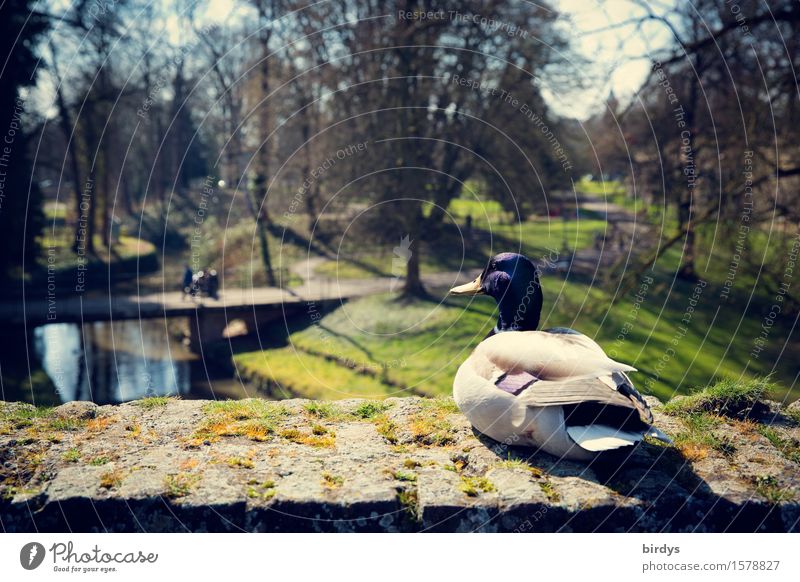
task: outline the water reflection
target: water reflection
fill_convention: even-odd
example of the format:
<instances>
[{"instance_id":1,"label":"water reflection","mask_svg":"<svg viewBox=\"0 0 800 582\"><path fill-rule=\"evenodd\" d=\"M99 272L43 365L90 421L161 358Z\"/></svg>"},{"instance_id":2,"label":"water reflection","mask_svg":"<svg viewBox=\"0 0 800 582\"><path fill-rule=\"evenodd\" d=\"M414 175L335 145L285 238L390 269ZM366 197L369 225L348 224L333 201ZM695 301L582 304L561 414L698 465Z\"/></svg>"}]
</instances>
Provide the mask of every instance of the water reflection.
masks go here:
<instances>
[{"instance_id":1,"label":"water reflection","mask_svg":"<svg viewBox=\"0 0 800 582\"><path fill-rule=\"evenodd\" d=\"M83 325L59 323L45 325L34 330L34 348L39 362L55 386L59 399L63 402L74 400L90 400L100 404L124 402L148 396L178 395L190 398L239 398L248 396L248 391L235 380L226 366L214 366L202 362L181 340L179 331L187 322L178 318L167 320L137 320L87 323Z\"/></svg>"}]
</instances>

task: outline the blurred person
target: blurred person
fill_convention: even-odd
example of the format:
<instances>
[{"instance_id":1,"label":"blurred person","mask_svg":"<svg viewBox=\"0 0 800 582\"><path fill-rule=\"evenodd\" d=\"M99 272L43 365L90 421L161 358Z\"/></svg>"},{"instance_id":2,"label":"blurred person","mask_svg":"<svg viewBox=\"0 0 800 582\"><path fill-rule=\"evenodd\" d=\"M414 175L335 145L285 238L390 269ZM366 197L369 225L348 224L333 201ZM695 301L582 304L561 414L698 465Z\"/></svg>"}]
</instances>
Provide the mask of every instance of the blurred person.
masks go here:
<instances>
[{"instance_id":1,"label":"blurred person","mask_svg":"<svg viewBox=\"0 0 800 582\"><path fill-rule=\"evenodd\" d=\"M193 281L193 272L190 266L187 264L184 271L182 282L182 292L183 290L182 299L185 300L187 295L191 294L191 289Z\"/></svg>"},{"instance_id":2,"label":"blurred person","mask_svg":"<svg viewBox=\"0 0 800 582\"><path fill-rule=\"evenodd\" d=\"M215 269L211 269L208 274L207 292L209 297L216 300L219 299L218 293L219 281L217 272Z\"/></svg>"}]
</instances>

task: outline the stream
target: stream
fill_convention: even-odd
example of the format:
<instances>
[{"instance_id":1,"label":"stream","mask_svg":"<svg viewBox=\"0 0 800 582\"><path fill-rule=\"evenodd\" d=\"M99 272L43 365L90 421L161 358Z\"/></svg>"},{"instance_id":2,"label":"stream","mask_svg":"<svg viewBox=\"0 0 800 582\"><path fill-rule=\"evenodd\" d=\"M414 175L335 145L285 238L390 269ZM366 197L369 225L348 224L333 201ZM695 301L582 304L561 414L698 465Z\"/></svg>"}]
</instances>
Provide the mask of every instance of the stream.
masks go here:
<instances>
[{"instance_id":1,"label":"stream","mask_svg":"<svg viewBox=\"0 0 800 582\"><path fill-rule=\"evenodd\" d=\"M47 324L34 329L32 363L38 363L50 379L61 402L76 400L91 400L98 404L120 403L150 396L179 396L183 398L234 399L258 396L255 390L240 383L230 365L230 352L220 354L216 359L207 355L204 360L192 352L182 339L180 330L189 325L186 318L123 320L79 324L67 323Z\"/></svg>"}]
</instances>

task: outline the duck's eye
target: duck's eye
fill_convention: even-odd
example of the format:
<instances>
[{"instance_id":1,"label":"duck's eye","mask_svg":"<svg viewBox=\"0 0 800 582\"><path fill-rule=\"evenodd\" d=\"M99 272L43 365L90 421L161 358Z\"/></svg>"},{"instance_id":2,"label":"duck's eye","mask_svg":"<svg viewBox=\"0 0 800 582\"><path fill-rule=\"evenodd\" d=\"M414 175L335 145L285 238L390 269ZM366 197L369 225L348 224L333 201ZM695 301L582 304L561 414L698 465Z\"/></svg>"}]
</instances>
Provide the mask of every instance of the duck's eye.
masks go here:
<instances>
[{"instance_id":1,"label":"duck's eye","mask_svg":"<svg viewBox=\"0 0 800 582\"><path fill-rule=\"evenodd\" d=\"M487 279L486 287L490 292L490 294L504 291L510 282L510 278L507 273L500 271L492 272Z\"/></svg>"}]
</instances>

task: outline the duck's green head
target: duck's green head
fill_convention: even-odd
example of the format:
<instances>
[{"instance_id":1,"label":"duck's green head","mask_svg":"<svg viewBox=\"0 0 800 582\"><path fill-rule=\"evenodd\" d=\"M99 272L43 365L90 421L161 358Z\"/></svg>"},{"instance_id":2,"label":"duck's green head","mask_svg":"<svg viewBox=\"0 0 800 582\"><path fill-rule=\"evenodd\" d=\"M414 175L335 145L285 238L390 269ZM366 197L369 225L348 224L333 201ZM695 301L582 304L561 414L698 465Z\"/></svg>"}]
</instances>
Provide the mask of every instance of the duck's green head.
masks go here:
<instances>
[{"instance_id":1,"label":"duck's green head","mask_svg":"<svg viewBox=\"0 0 800 582\"><path fill-rule=\"evenodd\" d=\"M531 260L522 255L514 253L501 253L492 258L485 269L474 281L451 289L449 294L458 295L474 295L483 294L491 296L497 301L499 309L499 317L495 332L508 331L530 331L538 328L543 299L537 268Z\"/></svg>"}]
</instances>

